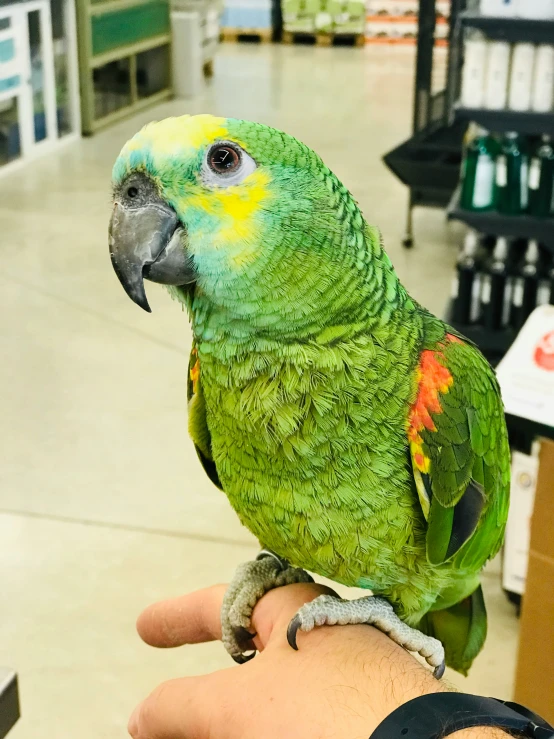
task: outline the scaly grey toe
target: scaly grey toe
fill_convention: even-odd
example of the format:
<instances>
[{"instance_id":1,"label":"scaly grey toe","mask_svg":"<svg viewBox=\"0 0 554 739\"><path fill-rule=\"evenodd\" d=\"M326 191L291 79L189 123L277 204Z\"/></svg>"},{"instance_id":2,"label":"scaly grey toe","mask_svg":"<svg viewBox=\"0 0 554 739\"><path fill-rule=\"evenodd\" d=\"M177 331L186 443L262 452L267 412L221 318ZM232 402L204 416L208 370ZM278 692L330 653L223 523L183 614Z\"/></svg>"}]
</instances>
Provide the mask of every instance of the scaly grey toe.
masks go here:
<instances>
[{"instance_id":1,"label":"scaly grey toe","mask_svg":"<svg viewBox=\"0 0 554 739\"><path fill-rule=\"evenodd\" d=\"M239 663L244 663L256 654L251 640L253 636L251 624L252 611L263 595L270 590L286 585L296 583L313 582L311 576L302 569L291 567L286 561L269 551L263 551L256 560L239 565L223 599L221 615L222 633L222 642L228 653Z\"/></svg>"},{"instance_id":2,"label":"scaly grey toe","mask_svg":"<svg viewBox=\"0 0 554 739\"><path fill-rule=\"evenodd\" d=\"M304 605L290 622L287 633L287 639L292 648L297 649L297 631L309 632L317 626L328 625L370 624L386 634L396 643L409 651L419 653L434 670L435 677L439 679L443 676L445 668L445 657L443 645L439 640L426 635L404 623L395 613L392 607L385 599L373 596L366 597L351 601L341 599L331 595L323 595Z\"/></svg>"}]
</instances>

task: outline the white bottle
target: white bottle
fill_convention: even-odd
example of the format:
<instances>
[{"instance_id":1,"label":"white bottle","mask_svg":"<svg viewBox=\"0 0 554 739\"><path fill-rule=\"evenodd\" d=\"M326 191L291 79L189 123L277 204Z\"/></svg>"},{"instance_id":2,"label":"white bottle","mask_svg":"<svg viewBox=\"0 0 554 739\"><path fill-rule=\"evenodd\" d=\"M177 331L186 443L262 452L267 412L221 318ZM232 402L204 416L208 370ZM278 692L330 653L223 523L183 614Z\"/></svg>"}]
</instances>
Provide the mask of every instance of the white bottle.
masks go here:
<instances>
[{"instance_id":1,"label":"white bottle","mask_svg":"<svg viewBox=\"0 0 554 739\"><path fill-rule=\"evenodd\" d=\"M526 43L519 43L514 46L511 69L508 107L512 110L519 111L526 111L530 109L534 66L535 48L532 44Z\"/></svg>"},{"instance_id":2,"label":"white bottle","mask_svg":"<svg viewBox=\"0 0 554 739\"><path fill-rule=\"evenodd\" d=\"M517 0L481 0L480 7L481 15L497 17L508 17L516 15L516 10Z\"/></svg>"},{"instance_id":3,"label":"white bottle","mask_svg":"<svg viewBox=\"0 0 554 739\"><path fill-rule=\"evenodd\" d=\"M551 112L554 102L554 47L549 45L541 45L536 48L534 77L533 82L531 107L533 111L540 112Z\"/></svg>"},{"instance_id":4,"label":"white bottle","mask_svg":"<svg viewBox=\"0 0 554 739\"><path fill-rule=\"evenodd\" d=\"M463 107L468 108L479 108L483 107L485 96L485 80L488 49L488 43L484 40L467 40L465 43L465 55L462 78L461 102Z\"/></svg>"},{"instance_id":5,"label":"white bottle","mask_svg":"<svg viewBox=\"0 0 554 739\"><path fill-rule=\"evenodd\" d=\"M485 108L493 110L500 110L506 108L507 104L510 61L511 48L509 43L500 41L498 42L491 42L489 46L486 76L485 99Z\"/></svg>"},{"instance_id":6,"label":"white bottle","mask_svg":"<svg viewBox=\"0 0 554 739\"><path fill-rule=\"evenodd\" d=\"M554 4L553 0L517 0L516 16L533 19L550 19L554 18Z\"/></svg>"}]
</instances>

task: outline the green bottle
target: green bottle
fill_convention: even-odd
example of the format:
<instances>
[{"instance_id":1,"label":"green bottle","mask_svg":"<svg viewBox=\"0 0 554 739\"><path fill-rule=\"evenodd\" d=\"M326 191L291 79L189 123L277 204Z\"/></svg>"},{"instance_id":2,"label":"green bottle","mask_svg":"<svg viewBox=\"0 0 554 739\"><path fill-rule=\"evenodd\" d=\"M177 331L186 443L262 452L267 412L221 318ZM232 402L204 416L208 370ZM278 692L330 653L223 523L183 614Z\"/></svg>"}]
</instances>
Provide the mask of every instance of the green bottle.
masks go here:
<instances>
[{"instance_id":1,"label":"green bottle","mask_svg":"<svg viewBox=\"0 0 554 739\"><path fill-rule=\"evenodd\" d=\"M462 169L460 204L463 209L474 211L487 211L492 209L494 205L495 185L495 162L498 152L498 143L485 129L479 128L476 135L466 148L464 163Z\"/></svg>"},{"instance_id":2,"label":"green bottle","mask_svg":"<svg viewBox=\"0 0 554 739\"><path fill-rule=\"evenodd\" d=\"M541 218L545 218L554 214L554 149L549 135L542 136L542 142L537 149L531 161L529 172L529 210L532 215Z\"/></svg>"},{"instance_id":3,"label":"green bottle","mask_svg":"<svg viewBox=\"0 0 554 739\"><path fill-rule=\"evenodd\" d=\"M525 141L516 133L507 133L502 141L501 150L496 162L496 207L499 212L508 215L517 215L527 212L528 206L528 174L529 170L527 149Z\"/></svg>"}]
</instances>

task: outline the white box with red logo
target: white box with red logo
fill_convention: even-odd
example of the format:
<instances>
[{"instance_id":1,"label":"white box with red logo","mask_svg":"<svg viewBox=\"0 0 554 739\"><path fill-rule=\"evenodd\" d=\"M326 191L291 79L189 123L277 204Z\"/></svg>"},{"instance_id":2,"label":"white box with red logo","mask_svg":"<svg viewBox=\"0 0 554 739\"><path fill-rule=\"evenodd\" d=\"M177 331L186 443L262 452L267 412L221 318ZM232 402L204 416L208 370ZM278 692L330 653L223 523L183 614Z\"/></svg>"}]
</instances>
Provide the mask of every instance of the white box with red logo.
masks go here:
<instances>
[{"instance_id":1,"label":"white box with red logo","mask_svg":"<svg viewBox=\"0 0 554 739\"><path fill-rule=\"evenodd\" d=\"M546 305L538 308L532 313L518 335L515 341L497 368L497 374L501 389L506 412L547 426L554 426L554 306Z\"/></svg>"}]
</instances>

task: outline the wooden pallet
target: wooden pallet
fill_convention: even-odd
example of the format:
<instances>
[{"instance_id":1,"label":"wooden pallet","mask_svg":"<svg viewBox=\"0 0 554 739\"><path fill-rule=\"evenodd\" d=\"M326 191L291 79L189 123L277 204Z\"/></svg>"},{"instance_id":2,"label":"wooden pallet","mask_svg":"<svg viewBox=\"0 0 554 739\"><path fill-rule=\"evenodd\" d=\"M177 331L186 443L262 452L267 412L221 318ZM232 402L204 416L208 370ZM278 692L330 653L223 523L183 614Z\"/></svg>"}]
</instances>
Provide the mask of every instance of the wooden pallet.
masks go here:
<instances>
[{"instance_id":1,"label":"wooden pallet","mask_svg":"<svg viewBox=\"0 0 554 739\"><path fill-rule=\"evenodd\" d=\"M297 32L283 31L282 42L285 44L309 44L326 47L337 45L345 45L359 47L364 46L365 42L364 34L339 34L319 33Z\"/></svg>"},{"instance_id":2,"label":"wooden pallet","mask_svg":"<svg viewBox=\"0 0 554 739\"><path fill-rule=\"evenodd\" d=\"M221 40L228 42L249 42L270 43L273 39L273 30L269 28L259 29L224 28L223 28L221 30Z\"/></svg>"}]
</instances>

